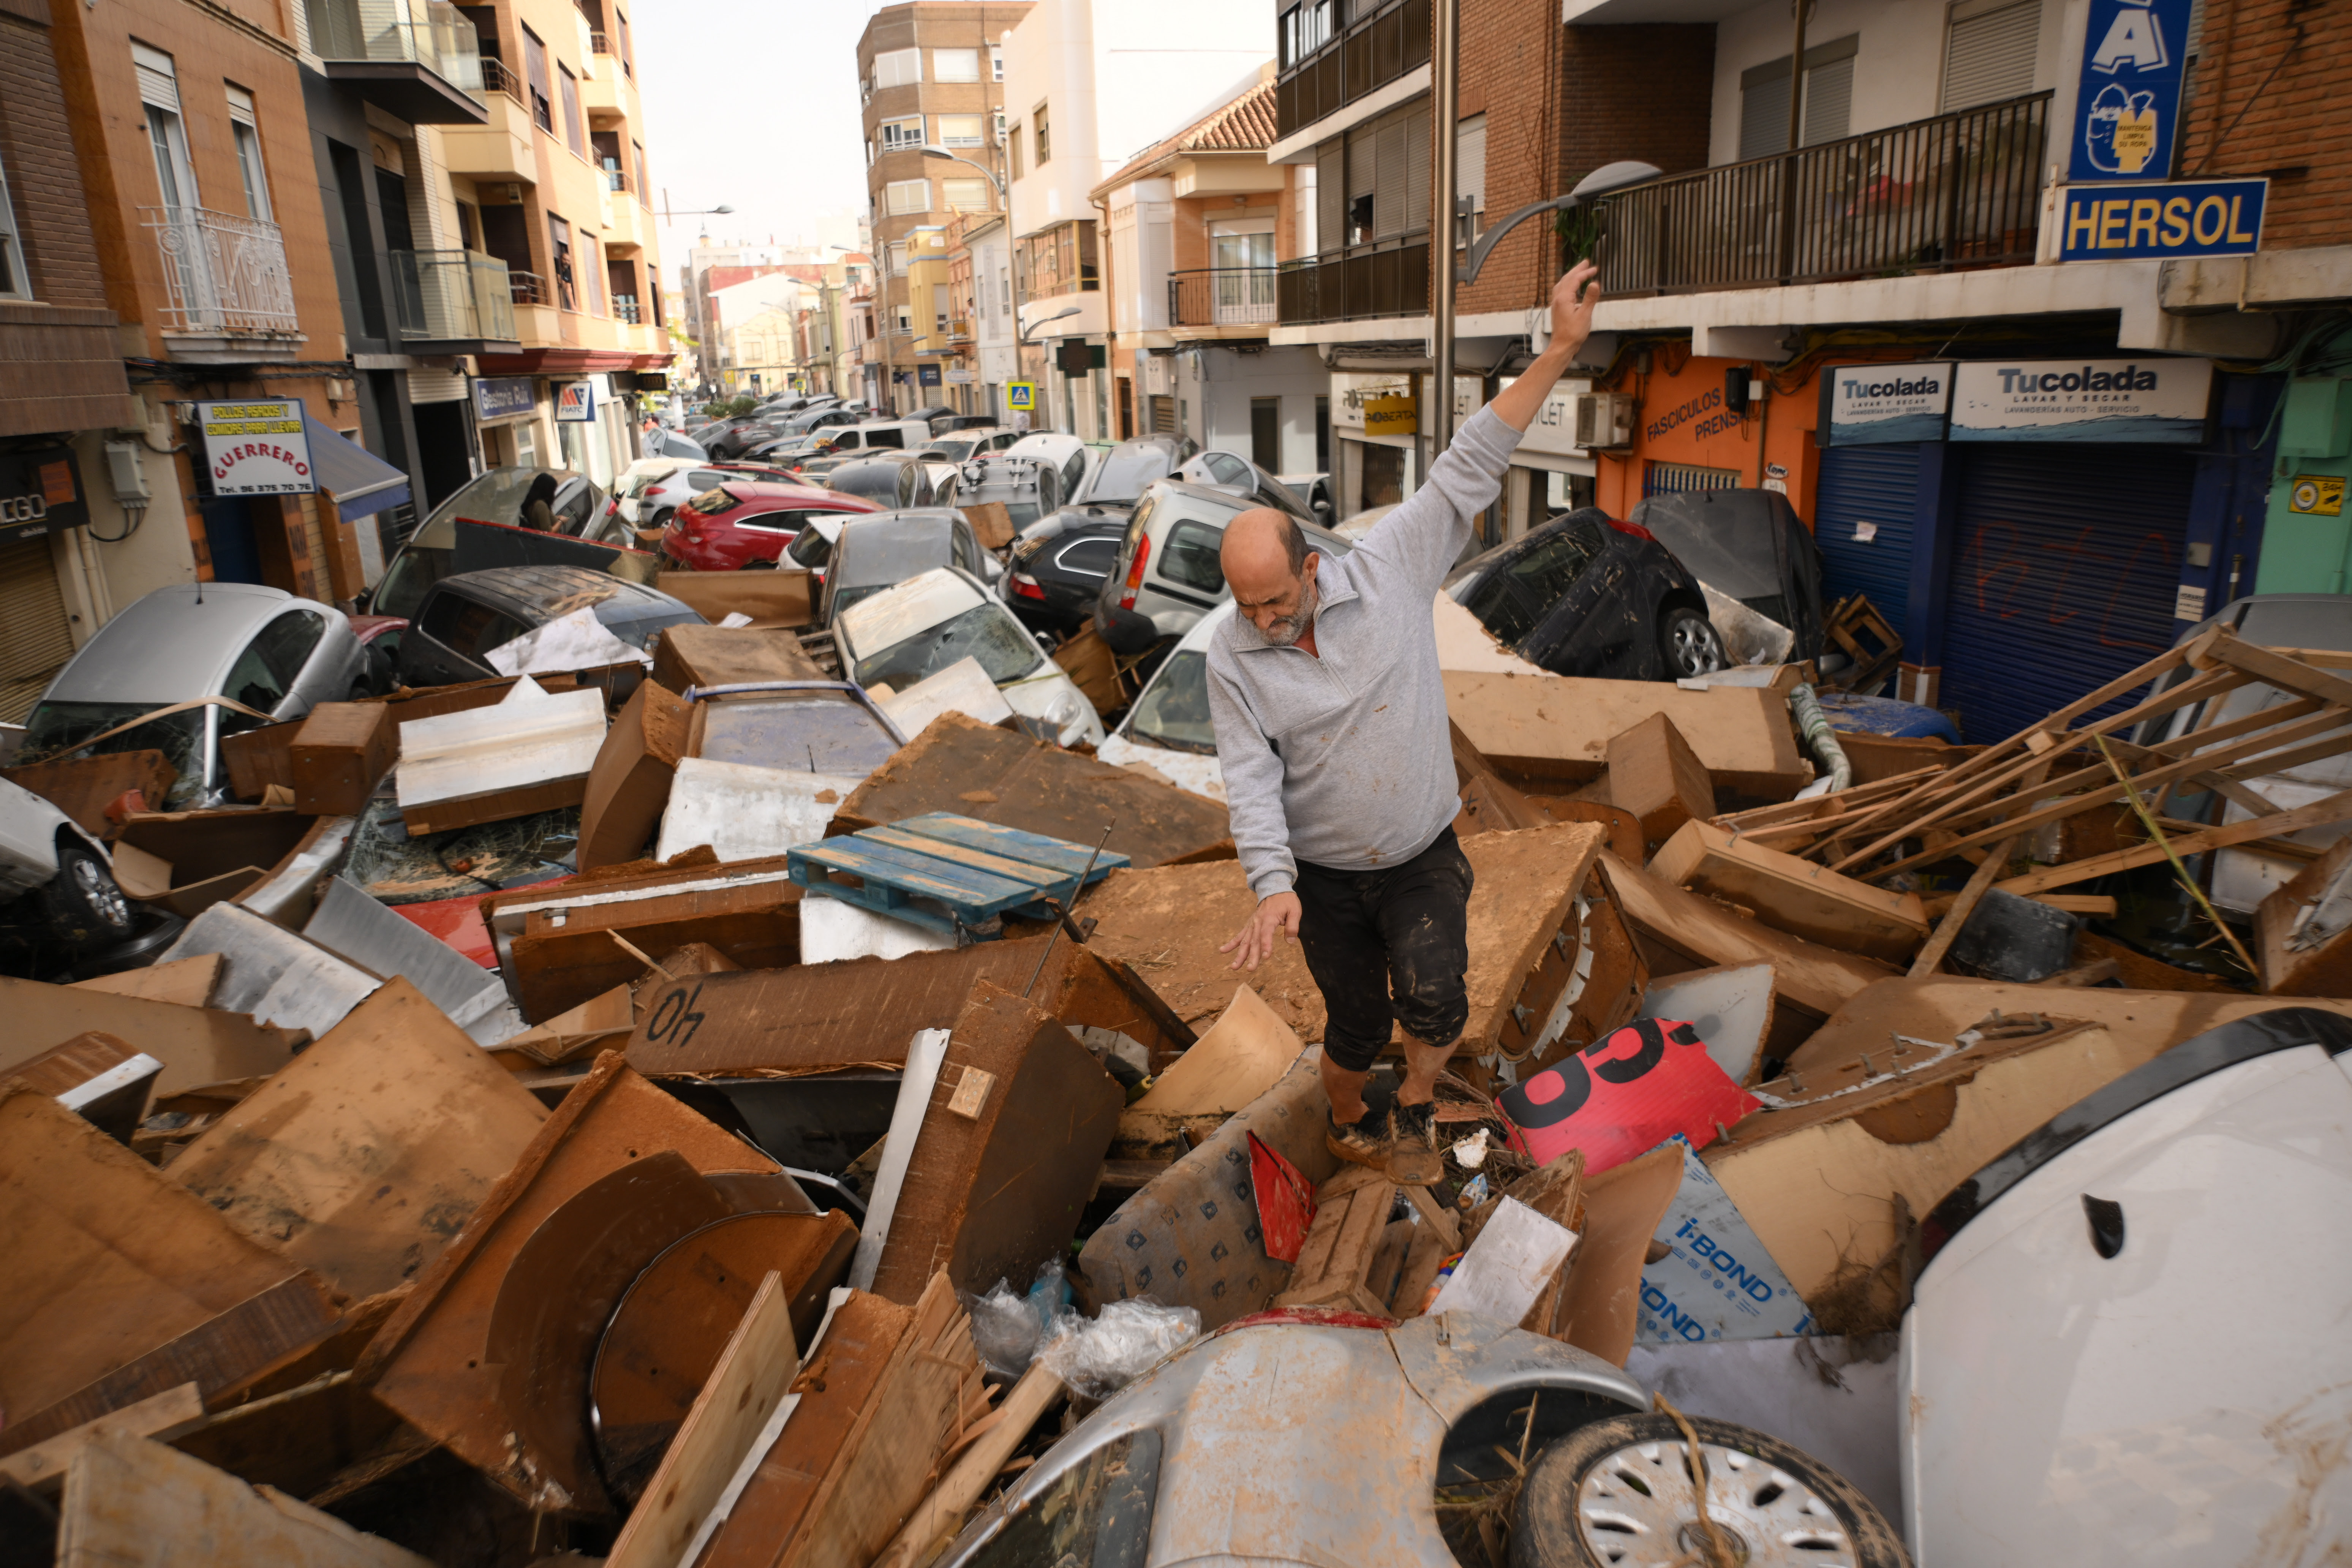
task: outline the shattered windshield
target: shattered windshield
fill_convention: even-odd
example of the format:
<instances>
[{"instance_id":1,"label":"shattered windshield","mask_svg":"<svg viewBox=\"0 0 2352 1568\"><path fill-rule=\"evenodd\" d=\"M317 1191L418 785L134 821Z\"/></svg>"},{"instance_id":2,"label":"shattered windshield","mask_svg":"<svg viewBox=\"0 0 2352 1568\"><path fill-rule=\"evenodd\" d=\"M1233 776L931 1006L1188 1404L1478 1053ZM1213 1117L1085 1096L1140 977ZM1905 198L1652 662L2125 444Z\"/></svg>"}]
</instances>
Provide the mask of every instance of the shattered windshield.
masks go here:
<instances>
[{"instance_id":1,"label":"shattered windshield","mask_svg":"<svg viewBox=\"0 0 2352 1568\"><path fill-rule=\"evenodd\" d=\"M867 688L887 682L898 692L968 657L976 658L992 680L1001 684L1024 677L1038 665L1039 654L1017 622L1000 605L991 601L978 605L856 662L856 679Z\"/></svg>"},{"instance_id":2,"label":"shattered windshield","mask_svg":"<svg viewBox=\"0 0 2352 1568\"><path fill-rule=\"evenodd\" d=\"M179 809L201 803L209 758L205 751L209 707L194 708L164 715L88 746L89 740L155 710L162 704L51 701L39 704L28 718L25 738L16 759L21 763L47 760L87 749L88 754L117 754L152 749L161 751L179 775L159 808Z\"/></svg>"},{"instance_id":3,"label":"shattered windshield","mask_svg":"<svg viewBox=\"0 0 2352 1568\"><path fill-rule=\"evenodd\" d=\"M572 874L581 813L579 807L564 807L522 817L412 837L405 835L395 798L373 798L352 833L344 875L381 902L393 906L467 897L546 881Z\"/></svg>"},{"instance_id":4,"label":"shattered windshield","mask_svg":"<svg viewBox=\"0 0 2352 1568\"><path fill-rule=\"evenodd\" d=\"M1129 730L1132 738L1174 750L1213 755L1216 748L1209 705L1205 652L1195 649L1180 651L1171 657L1161 673L1138 704Z\"/></svg>"}]
</instances>

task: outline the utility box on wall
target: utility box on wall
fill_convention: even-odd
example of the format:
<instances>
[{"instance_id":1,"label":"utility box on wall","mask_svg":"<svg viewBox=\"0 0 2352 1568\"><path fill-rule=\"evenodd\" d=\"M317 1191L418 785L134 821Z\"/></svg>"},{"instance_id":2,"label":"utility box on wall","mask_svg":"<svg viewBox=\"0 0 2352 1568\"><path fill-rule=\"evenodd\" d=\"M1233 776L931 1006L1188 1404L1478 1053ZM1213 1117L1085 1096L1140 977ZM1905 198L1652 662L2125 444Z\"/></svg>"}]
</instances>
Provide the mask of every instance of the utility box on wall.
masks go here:
<instances>
[{"instance_id":1,"label":"utility box on wall","mask_svg":"<svg viewBox=\"0 0 2352 1568\"><path fill-rule=\"evenodd\" d=\"M2260 562L2252 589L2255 593L2344 593L2352 563L2352 521L2347 521L2346 490L2352 475L2352 379L2307 377L2289 384L2279 416L2279 457L2273 470Z\"/></svg>"}]
</instances>

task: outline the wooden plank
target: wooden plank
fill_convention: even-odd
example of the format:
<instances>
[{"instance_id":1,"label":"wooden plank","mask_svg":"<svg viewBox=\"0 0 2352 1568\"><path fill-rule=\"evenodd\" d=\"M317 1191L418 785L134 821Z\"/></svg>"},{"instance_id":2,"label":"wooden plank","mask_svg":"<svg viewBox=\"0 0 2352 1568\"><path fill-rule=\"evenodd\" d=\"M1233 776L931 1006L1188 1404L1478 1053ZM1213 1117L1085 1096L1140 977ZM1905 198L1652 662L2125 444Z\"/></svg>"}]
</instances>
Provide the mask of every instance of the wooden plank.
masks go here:
<instances>
[{"instance_id":1,"label":"wooden plank","mask_svg":"<svg viewBox=\"0 0 2352 1568\"><path fill-rule=\"evenodd\" d=\"M779 1273L768 1272L652 1479L642 1502L632 1513L605 1559L606 1568L670 1568L679 1558L799 1373L800 1364L784 1284Z\"/></svg>"},{"instance_id":2,"label":"wooden plank","mask_svg":"<svg viewBox=\"0 0 2352 1568\"><path fill-rule=\"evenodd\" d=\"M2173 853L2184 858L2215 849L2352 819L2352 791L2345 791L2290 812L2212 828L2169 840ZM2113 872L2166 860L2165 847L2152 844L2036 871L1996 884L2001 890L2028 895L2054 888L2067 886Z\"/></svg>"},{"instance_id":3,"label":"wooden plank","mask_svg":"<svg viewBox=\"0 0 2352 1568\"><path fill-rule=\"evenodd\" d=\"M790 850L793 865L814 864L934 899L982 917L1034 898L1035 887L960 868L942 860L854 837L836 837Z\"/></svg>"},{"instance_id":4,"label":"wooden plank","mask_svg":"<svg viewBox=\"0 0 2352 1568\"><path fill-rule=\"evenodd\" d=\"M1908 972L1908 978L1919 979L1936 973L1978 903L2007 867L2019 839L2013 834L1995 846L1975 870L1920 951Z\"/></svg>"},{"instance_id":5,"label":"wooden plank","mask_svg":"<svg viewBox=\"0 0 2352 1568\"><path fill-rule=\"evenodd\" d=\"M106 808L129 790L141 792L147 810L160 809L178 773L160 750L146 749L42 762L0 770L0 776L50 802L79 826L94 837L104 838L112 827L106 816Z\"/></svg>"},{"instance_id":6,"label":"wooden plank","mask_svg":"<svg viewBox=\"0 0 2352 1568\"><path fill-rule=\"evenodd\" d=\"M955 1461L899 1533L875 1562L871 1568L918 1568L933 1557L961 1528L966 1514L980 1500L1039 1420L1065 1391L1060 1380L1042 1361L1034 1361L1005 1395L986 1428Z\"/></svg>"},{"instance_id":7,"label":"wooden plank","mask_svg":"<svg viewBox=\"0 0 2352 1568\"><path fill-rule=\"evenodd\" d=\"M1610 740L1656 714L1664 712L1685 736L1713 780L1764 799L1786 799L1804 782L1808 768L1799 753L1784 696L1769 689L1718 687L1692 691L1664 681L1626 681L1448 669L1443 673L1449 713L1471 743L1494 766L1517 774L1580 781L1596 779L1603 771Z\"/></svg>"},{"instance_id":8,"label":"wooden plank","mask_svg":"<svg viewBox=\"0 0 2352 1568\"><path fill-rule=\"evenodd\" d=\"M205 1007L226 960L223 954L207 953L73 983L69 989L93 991L197 1008Z\"/></svg>"},{"instance_id":9,"label":"wooden plank","mask_svg":"<svg viewBox=\"0 0 2352 1568\"><path fill-rule=\"evenodd\" d=\"M2246 640L2232 633L2225 637L2212 639L2205 657L2279 689L2318 700L2336 708L2352 707L2352 681L2316 669L2278 651Z\"/></svg>"},{"instance_id":10,"label":"wooden plank","mask_svg":"<svg viewBox=\"0 0 2352 1568\"><path fill-rule=\"evenodd\" d=\"M1129 864L1128 857L1106 847L1097 855L1091 843L1077 843L962 816L935 813L900 820L896 826L907 833L999 854L1021 864L1050 868L1072 876L1090 869L1089 885L1101 879L1109 870Z\"/></svg>"},{"instance_id":11,"label":"wooden plank","mask_svg":"<svg viewBox=\"0 0 2352 1568\"><path fill-rule=\"evenodd\" d=\"M186 1382L63 1432L57 1436L0 1458L0 1478L46 1494L61 1486L70 1461L96 1438L111 1432L166 1441L199 1424L205 1415L198 1385Z\"/></svg>"},{"instance_id":12,"label":"wooden plank","mask_svg":"<svg viewBox=\"0 0 2352 1568\"><path fill-rule=\"evenodd\" d=\"M928 837L890 826L862 830L853 837L857 843L887 845L921 857L1024 884L1042 895L1055 897L1066 902L1074 890L1075 872L1057 872L1054 868L1013 859L944 839Z\"/></svg>"},{"instance_id":13,"label":"wooden plank","mask_svg":"<svg viewBox=\"0 0 2352 1568\"><path fill-rule=\"evenodd\" d=\"M1652 858L1650 869L1660 878L1756 910L1765 924L1807 941L1895 963L1916 952L1929 931L1916 894L1890 892L1763 846L1742 840L1707 821L1689 820Z\"/></svg>"},{"instance_id":14,"label":"wooden plank","mask_svg":"<svg viewBox=\"0 0 2352 1568\"><path fill-rule=\"evenodd\" d=\"M255 1489L235 1477L150 1439L111 1433L88 1445L68 1471L58 1524L57 1562L60 1568L178 1568L184 1564L268 1564L272 1568L434 1568L430 1561L275 1491Z\"/></svg>"},{"instance_id":15,"label":"wooden plank","mask_svg":"<svg viewBox=\"0 0 2352 1568\"><path fill-rule=\"evenodd\" d=\"M154 1091L160 1096L201 1085L269 1074L287 1065L308 1031L256 1025L249 1016L16 978L0 977L0 1016L8 1018L8 1045L0 1047L0 1079L6 1077L6 1066L84 1033L97 1030L125 1039L164 1065Z\"/></svg>"},{"instance_id":16,"label":"wooden plank","mask_svg":"<svg viewBox=\"0 0 2352 1568\"><path fill-rule=\"evenodd\" d=\"M406 980L396 976L373 993L320 1041L222 1116L175 1159L167 1174L247 1234L315 1271L352 1299L370 1297L404 1283L433 1260L529 1145L548 1115L540 1103Z\"/></svg>"}]
</instances>

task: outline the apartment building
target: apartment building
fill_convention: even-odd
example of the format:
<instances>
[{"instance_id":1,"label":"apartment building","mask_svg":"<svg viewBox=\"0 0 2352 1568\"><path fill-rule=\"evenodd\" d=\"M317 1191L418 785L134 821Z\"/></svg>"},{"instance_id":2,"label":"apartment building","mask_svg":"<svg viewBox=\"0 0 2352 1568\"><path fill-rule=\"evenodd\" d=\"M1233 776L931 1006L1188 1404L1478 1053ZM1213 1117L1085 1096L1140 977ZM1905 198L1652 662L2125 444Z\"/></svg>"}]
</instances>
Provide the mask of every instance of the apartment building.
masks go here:
<instances>
[{"instance_id":1,"label":"apartment building","mask_svg":"<svg viewBox=\"0 0 2352 1568\"><path fill-rule=\"evenodd\" d=\"M947 367L960 356L948 333L945 226L953 215L999 213L1003 207L1005 68L1002 39L1032 10L1029 4L993 4L984 0L919 0L878 8L868 22L857 44L872 228L871 251L880 267L874 297L877 332L866 345L863 396L875 406L905 410L941 401Z\"/></svg>"},{"instance_id":2,"label":"apartment building","mask_svg":"<svg viewBox=\"0 0 2352 1568\"><path fill-rule=\"evenodd\" d=\"M433 137L449 185L448 239L507 266L513 319L513 350L485 343L472 355L471 418L480 462L489 466L544 464L572 468L606 484L636 456L639 395L667 389L669 360L653 209L650 158L638 89L630 0L498 0L456 8L475 30L488 114L480 124L442 124Z\"/></svg>"}]
</instances>

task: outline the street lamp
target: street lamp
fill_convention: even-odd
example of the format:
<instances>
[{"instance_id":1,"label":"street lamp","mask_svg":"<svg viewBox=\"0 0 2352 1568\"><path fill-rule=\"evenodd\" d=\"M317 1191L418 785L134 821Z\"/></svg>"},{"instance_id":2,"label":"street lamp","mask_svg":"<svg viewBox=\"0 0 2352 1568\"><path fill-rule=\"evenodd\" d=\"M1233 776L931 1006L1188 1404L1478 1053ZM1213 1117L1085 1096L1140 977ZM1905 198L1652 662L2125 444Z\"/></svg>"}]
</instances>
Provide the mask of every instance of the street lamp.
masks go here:
<instances>
[{"instance_id":1,"label":"street lamp","mask_svg":"<svg viewBox=\"0 0 2352 1568\"><path fill-rule=\"evenodd\" d=\"M664 223L674 222L675 218L681 216L699 216L731 215L735 210L731 205L722 204L709 209L690 209L680 212L672 210L668 205L667 194L665 189Z\"/></svg>"},{"instance_id":2,"label":"street lamp","mask_svg":"<svg viewBox=\"0 0 2352 1568\"><path fill-rule=\"evenodd\" d=\"M926 144L919 149L923 156L960 163L978 171L987 177L997 193L1000 208L1007 205L1005 184L994 172L984 165L953 153L943 146L935 144Z\"/></svg>"},{"instance_id":3,"label":"street lamp","mask_svg":"<svg viewBox=\"0 0 2352 1568\"><path fill-rule=\"evenodd\" d=\"M1023 343L1032 343L1034 340L1030 336L1038 327L1081 313L1081 306L1070 305L1053 315L1041 318L1020 330L1019 338Z\"/></svg>"}]
</instances>

